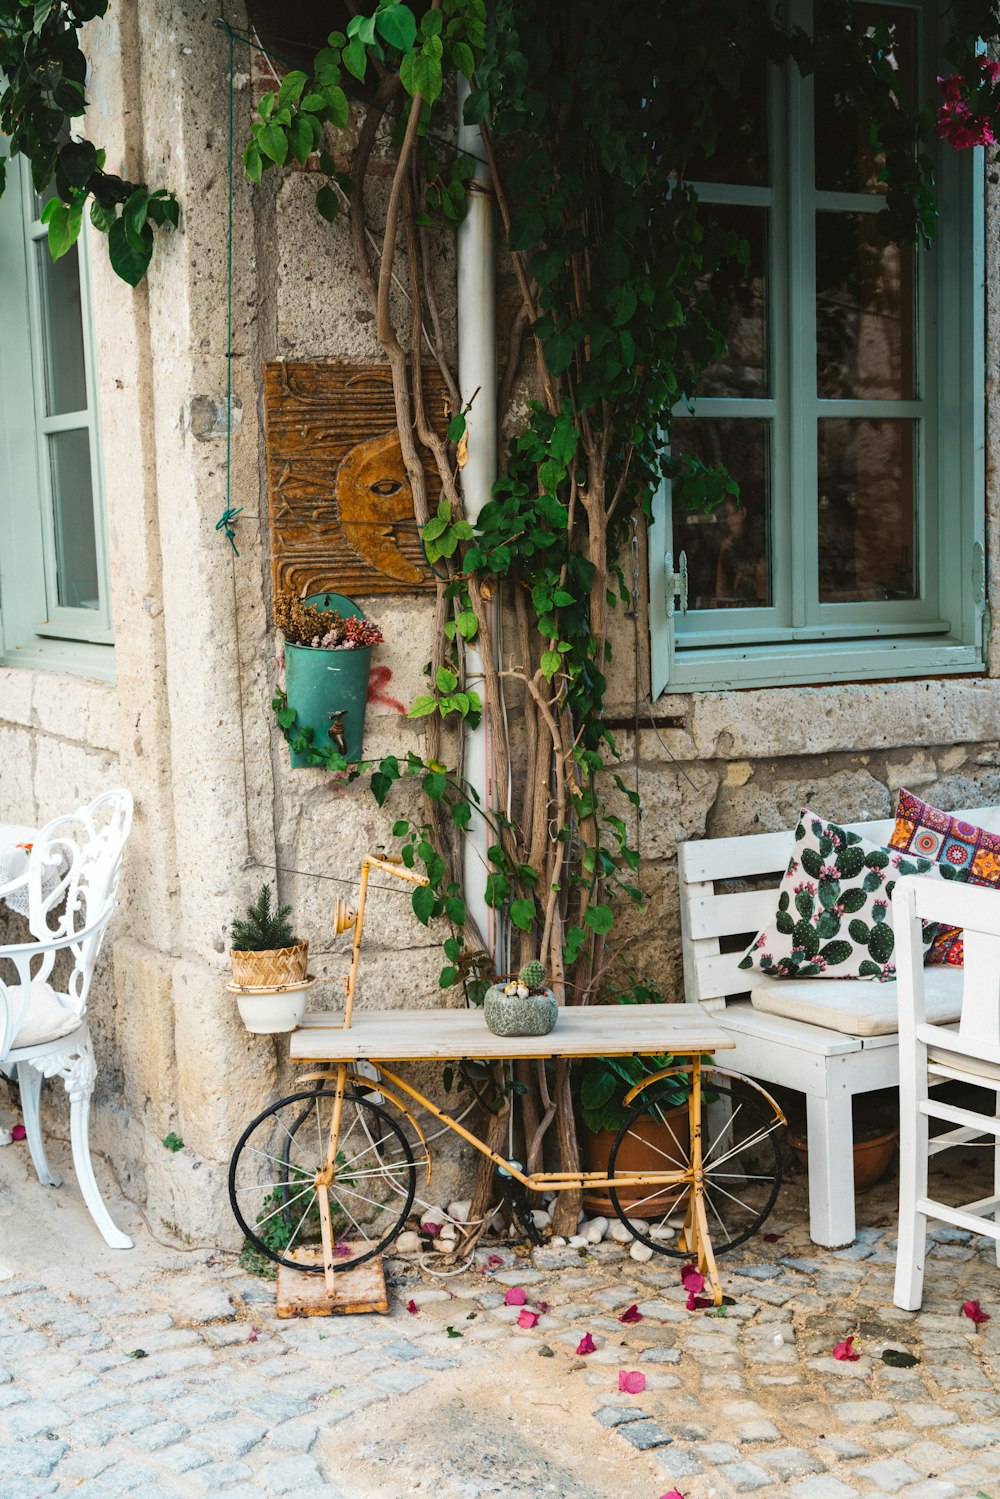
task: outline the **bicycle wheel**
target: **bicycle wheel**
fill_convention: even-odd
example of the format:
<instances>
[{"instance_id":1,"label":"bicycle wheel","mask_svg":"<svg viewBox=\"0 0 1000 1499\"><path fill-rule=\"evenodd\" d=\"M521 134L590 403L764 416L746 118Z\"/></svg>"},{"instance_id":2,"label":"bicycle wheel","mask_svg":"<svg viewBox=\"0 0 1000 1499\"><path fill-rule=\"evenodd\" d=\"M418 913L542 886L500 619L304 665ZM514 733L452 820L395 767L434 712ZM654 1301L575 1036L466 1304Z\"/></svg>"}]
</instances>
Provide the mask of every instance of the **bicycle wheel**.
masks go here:
<instances>
[{"instance_id":1,"label":"bicycle wheel","mask_svg":"<svg viewBox=\"0 0 1000 1499\"><path fill-rule=\"evenodd\" d=\"M751 1081L740 1079L741 1093L718 1081L712 1069L702 1069L702 1156L705 1208L714 1251L717 1256L735 1249L755 1234L771 1212L781 1184L782 1170L778 1133L783 1122L767 1095ZM609 1189L609 1197L619 1218L637 1239L657 1252L684 1259L690 1258L690 1249L675 1248L690 1205L690 1182L674 1185L647 1185ZM608 1176L613 1181L619 1156L627 1152L636 1139L635 1124L651 1112L666 1126L674 1143L665 1150L642 1143L658 1157L656 1168L665 1172L690 1170L690 1151L686 1128L679 1129L667 1119L663 1104L639 1101L617 1135L609 1155ZM627 1171L619 1166L618 1176L635 1174L634 1166ZM717 1102L723 1108L708 1118Z\"/></svg>"},{"instance_id":2,"label":"bicycle wheel","mask_svg":"<svg viewBox=\"0 0 1000 1499\"><path fill-rule=\"evenodd\" d=\"M304 1264L290 1257L294 1250L320 1248L322 1240L316 1176L325 1167L335 1092L319 1089L294 1094L273 1104L250 1123L235 1148L229 1171L230 1202L238 1224L254 1247L276 1263L321 1274L322 1264ZM333 1179L328 1191L337 1270L360 1265L388 1247L406 1224L416 1189L416 1169L410 1146L397 1122L380 1106L357 1092L344 1096Z\"/></svg>"}]
</instances>

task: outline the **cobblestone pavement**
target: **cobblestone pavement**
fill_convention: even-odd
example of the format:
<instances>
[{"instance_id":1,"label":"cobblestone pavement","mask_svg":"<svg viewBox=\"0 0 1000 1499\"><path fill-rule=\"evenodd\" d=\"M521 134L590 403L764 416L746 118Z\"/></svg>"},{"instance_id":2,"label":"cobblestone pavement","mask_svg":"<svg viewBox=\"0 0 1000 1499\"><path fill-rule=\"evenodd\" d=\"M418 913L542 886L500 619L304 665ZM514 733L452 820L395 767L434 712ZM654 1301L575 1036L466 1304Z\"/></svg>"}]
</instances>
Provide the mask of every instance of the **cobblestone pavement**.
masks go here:
<instances>
[{"instance_id":1,"label":"cobblestone pavement","mask_svg":"<svg viewBox=\"0 0 1000 1499\"><path fill-rule=\"evenodd\" d=\"M555 1495L575 1499L653 1499L675 1490L687 1499L746 1494L812 1499L898 1494L908 1499L1000 1499L1000 1277L992 1246L954 1230L939 1231L929 1262L925 1310L911 1315L892 1307L894 1192L861 1198L859 1240L844 1252L819 1251L808 1242L801 1184L787 1188L768 1227L778 1237L754 1242L725 1262L726 1314L687 1311L676 1260L633 1261L621 1247L483 1251L474 1270L440 1280L402 1258L388 1262L393 1286L391 1315L279 1322L274 1313L274 1284L248 1277L232 1255L167 1251L154 1244L134 1213L109 1191L114 1213L137 1233L138 1248L127 1253L104 1250L71 1185L53 1193L31 1180L23 1155L0 1156L0 1499L52 1494L194 1496L385 1499ZM504 1294L523 1286L529 1309L546 1302L535 1328L522 1329ZM886 1348L906 1349L920 1360L913 1368L890 1367L880 1357ZM857 1362L834 1361L832 1347L851 1334L861 1355ZM972 1298L994 1316L977 1330L960 1308ZM646 1375L641 1394L618 1393L622 1370ZM596 1351L579 1358L575 1349L589 1331ZM642 1320L618 1320L635 1303Z\"/></svg>"}]
</instances>

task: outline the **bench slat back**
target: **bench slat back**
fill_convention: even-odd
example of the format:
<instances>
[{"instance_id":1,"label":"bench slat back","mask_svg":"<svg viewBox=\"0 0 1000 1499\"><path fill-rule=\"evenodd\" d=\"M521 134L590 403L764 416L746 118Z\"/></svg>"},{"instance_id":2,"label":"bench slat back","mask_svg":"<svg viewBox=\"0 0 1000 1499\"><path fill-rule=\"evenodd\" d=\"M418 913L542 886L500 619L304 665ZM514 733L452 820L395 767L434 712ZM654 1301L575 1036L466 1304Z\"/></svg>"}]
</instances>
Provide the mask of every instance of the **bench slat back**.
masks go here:
<instances>
[{"instance_id":1,"label":"bench slat back","mask_svg":"<svg viewBox=\"0 0 1000 1499\"><path fill-rule=\"evenodd\" d=\"M747 994L750 976L738 967L744 949L773 915L776 902L775 891L788 865L794 845L794 829L729 838L696 840L677 845L686 999L718 1011L728 1000ZM894 818L844 825L873 844L886 845L893 831ZM1000 808L962 809L950 815L993 831L1000 831ZM767 878L768 889L744 892L715 892L718 881ZM721 952L721 938L746 938L735 952Z\"/></svg>"}]
</instances>

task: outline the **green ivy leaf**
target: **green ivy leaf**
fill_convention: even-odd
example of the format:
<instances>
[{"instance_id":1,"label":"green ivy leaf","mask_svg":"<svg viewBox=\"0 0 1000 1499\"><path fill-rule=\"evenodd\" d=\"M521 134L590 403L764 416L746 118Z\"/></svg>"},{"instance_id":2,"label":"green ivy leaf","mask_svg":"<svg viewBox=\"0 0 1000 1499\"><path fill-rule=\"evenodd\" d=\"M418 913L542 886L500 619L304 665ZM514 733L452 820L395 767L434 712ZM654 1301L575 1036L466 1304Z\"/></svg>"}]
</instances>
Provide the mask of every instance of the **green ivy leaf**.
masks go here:
<instances>
[{"instance_id":1,"label":"green ivy leaf","mask_svg":"<svg viewBox=\"0 0 1000 1499\"><path fill-rule=\"evenodd\" d=\"M466 431L467 425L466 416L460 412L451 417L447 430L447 437L449 442L456 443L462 438Z\"/></svg>"},{"instance_id":2,"label":"green ivy leaf","mask_svg":"<svg viewBox=\"0 0 1000 1499\"><path fill-rule=\"evenodd\" d=\"M147 223L138 239L138 245L128 236L125 219L117 218L108 233L109 257L115 273L134 288L142 280L152 257L153 243L152 231Z\"/></svg>"},{"instance_id":3,"label":"green ivy leaf","mask_svg":"<svg viewBox=\"0 0 1000 1499\"><path fill-rule=\"evenodd\" d=\"M559 669L562 664L562 659L560 655L557 651L548 650L542 653L540 663L541 669L547 680L551 681L555 673Z\"/></svg>"},{"instance_id":4,"label":"green ivy leaf","mask_svg":"<svg viewBox=\"0 0 1000 1499\"><path fill-rule=\"evenodd\" d=\"M411 49L416 39L417 29L415 17L408 6L393 0L393 3L383 3L374 18L378 31L388 45L404 53Z\"/></svg>"},{"instance_id":5,"label":"green ivy leaf","mask_svg":"<svg viewBox=\"0 0 1000 1499\"><path fill-rule=\"evenodd\" d=\"M340 205L337 195L330 185L325 185L316 192L316 207L322 217L329 222L333 222L338 216Z\"/></svg>"},{"instance_id":6,"label":"green ivy leaf","mask_svg":"<svg viewBox=\"0 0 1000 1499\"><path fill-rule=\"evenodd\" d=\"M82 222L82 201L71 205L64 204L59 198L51 198L41 213L41 222L47 225L49 250L53 261L57 261L70 250L78 238Z\"/></svg>"},{"instance_id":7,"label":"green ivy leaf","mask_svg":"<svg viewBox=\"0 0 1000 1499\"><path fill-rule=\"evenodd\" d=\"M280 85L277 97L277 108L281 108L296 104L301 97L307 81L307 74L300 70L291 70L284 77Z\"/></svg>"},{"instance_id":8,"label":"green ivy leaf","mask_svg":"<svg viewBox=\"0 0 1000 1499\"><path fill-rule=\"evenodd\" d=\"M427 926L434 912L435 898L433 891L429 886L417 886L412 893L411 902L414 913L422 925Z\"/></svg>"},{"instance_id":9,"label":"green ivy leaf","mask_svg":"<svg viewBox=\"0 0 1000 1499\"><path fill-rule=\"evenodd\" d=\"M268 124L259 130L256 139L260 151L279 166L285 163L288 153L288 138L286 132L279 124Z\"/></svg>"},{"instance_id":10,"label":"green ivy leaf","mask_svg":"<svg viewBox=\"0 0 1000 1499\"><path fill-rule=\"evenodd\" d=\"M354 36L342 52L343 64L351 74L360 81L364 81L367 64L367 55L365 45L359 36Z\"/></svg>"},{"instance_id":11,"label":"green ivy leaf","mask_svg":"<svg viewBox=\"0 0 1000 1499\"><path fill-rule=\"evenodd\" d=\"M530 898L522 898L512 902L509 909L510 921L520 930L526 932L531 931L536 915L536 908L534 900Z\"/></svg>"},{"instance_id":12,"label":"green ivy leaf","mask_svg":"<svg viewBox=\"0 0 1000 1499\"><path fill-rule=\"evenodd\" d=\"M94 198L91 203L90 212L91 221L95 228L103 233L108 233L116 218L116 211L113 206L107 207L101 204Z\"/></svg>"},{"instance_id":13,"label":"green ivy leaf","mask_svg":"<svg viewBox=\"0 0 1000 1499\"><path fill-rule=\"evenodd\" d=\"M586 925L596 933L603 934L611 930L614 921L612 909L604 904L596 904L587 908L583 918Z\"/></svg>"},{"instance_id":14,"label":"green ivy leaf","mask_svg":"<svg viewBox=\"0 0 1000 1499\"><path fill-rule=\"evenodd\" d=\"M438 689L443 692L448 693L452 692L456 688L458 681L457 675L443 665L438 667L436 675L436 681Z\"/></svg>"}]
</instances>

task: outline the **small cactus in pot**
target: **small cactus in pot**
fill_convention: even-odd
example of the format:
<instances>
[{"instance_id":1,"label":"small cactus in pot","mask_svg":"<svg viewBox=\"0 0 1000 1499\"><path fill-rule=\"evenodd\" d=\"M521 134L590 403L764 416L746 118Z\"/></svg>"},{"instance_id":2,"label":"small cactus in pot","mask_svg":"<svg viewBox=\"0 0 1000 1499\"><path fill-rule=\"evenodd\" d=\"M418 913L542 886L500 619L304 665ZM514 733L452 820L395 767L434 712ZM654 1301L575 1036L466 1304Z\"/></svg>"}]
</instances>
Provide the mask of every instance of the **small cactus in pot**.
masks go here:
<instances>
[{"instance_id":1,"label":"small cactus in pot","mask_svg":"<svg viewBox=\"0 0 1000 1499\"><path fill-rule=\"evenodd\" d=\"M547 973L543 964L535 959L523 965L517 978L506 984L494 984L487 992L483 1003L487 1026L493 1034L506 1037L542 1035L548 1034L555 1026L558 1014L558 1001L547 985Z\"/></svg>"}]
</instances>

